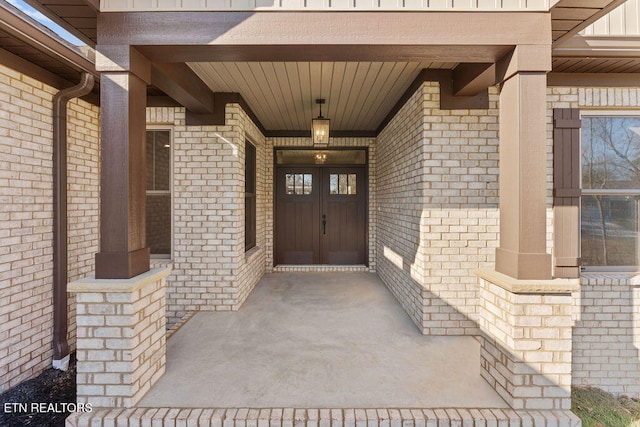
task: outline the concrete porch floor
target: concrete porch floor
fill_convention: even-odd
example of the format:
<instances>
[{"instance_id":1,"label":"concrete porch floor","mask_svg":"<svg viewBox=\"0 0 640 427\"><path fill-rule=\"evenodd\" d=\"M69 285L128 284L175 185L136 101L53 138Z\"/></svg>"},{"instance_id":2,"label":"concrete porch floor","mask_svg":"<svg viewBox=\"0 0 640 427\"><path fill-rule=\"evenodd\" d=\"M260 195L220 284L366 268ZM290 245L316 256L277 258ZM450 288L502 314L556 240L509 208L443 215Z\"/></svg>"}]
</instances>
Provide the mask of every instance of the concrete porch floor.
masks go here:
<instances>
[{"instance_id":1,"label":"concrete porch floor","mask_svg":"<svg viewBox=\"0 0 640 427\"><path fill-rule=\"evenodd\" d=\"M368 273L272 273L264 276L239 312L199 312L168 340L166 373L137 407L224 408L443 408L508 408L506 404L480 376L479 343L472 337L431 337L421 335L389 291L376 275Z\"/></svg>"}]
</instances>

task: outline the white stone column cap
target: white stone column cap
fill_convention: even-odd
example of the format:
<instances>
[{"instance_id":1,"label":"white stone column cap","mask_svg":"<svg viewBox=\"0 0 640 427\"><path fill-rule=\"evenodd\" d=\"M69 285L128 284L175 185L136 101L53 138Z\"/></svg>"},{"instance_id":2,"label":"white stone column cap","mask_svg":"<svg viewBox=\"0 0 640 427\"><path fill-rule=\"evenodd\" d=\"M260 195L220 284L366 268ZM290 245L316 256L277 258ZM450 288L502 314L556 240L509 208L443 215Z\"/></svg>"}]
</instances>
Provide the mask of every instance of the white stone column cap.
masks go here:
<instances>
[{"instance_id":1,"label":"white stone column cap","mask_svg":"<svg viewBox=\"0 0 640 427\"><path fill-rule=\"evenodd\" d=\"M93 292L133 292L166 278L171 273L172 269L163 267L150 269L149 271L129 279L96 279L94 275L72 282L67 285L67 291L72 293Z\"/></svg>"},{"instance_id":2,"label":"white stone column cap","mask_svg":"<svg viewBox=\"0 0 640 427\"><path fill-rule=\"evenodd\" d=\"M550 280L522 280L516 279L491 269L478 269L474 272L478 277L494 284L514 294L568 294L580 290L580 279L572 279L558 278Z\"/></svg>"}]
</instances>

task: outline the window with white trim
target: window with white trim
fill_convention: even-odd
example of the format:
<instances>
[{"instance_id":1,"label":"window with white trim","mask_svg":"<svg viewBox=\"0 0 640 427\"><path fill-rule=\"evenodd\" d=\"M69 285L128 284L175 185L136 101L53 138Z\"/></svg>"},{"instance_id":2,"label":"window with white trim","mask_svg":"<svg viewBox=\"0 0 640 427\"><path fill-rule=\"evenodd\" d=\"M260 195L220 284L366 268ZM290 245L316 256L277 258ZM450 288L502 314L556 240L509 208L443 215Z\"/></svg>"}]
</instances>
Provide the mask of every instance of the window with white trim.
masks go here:
<instances>
[{"instance_id":1,"label":"window with white trim","mask_svg":"<svg viewBox=\"0 0 640 427\"><path fill-rule=\"evenodd\" d=\"M161 258L169 258L171 254L172 239L171 170L171 131L166 129L147 130L146 135L146 243L154 257Z\"/></svg>"},{"instance_id":2,"label":"window with white trim","mask_svg":"<svg viewBox=\"0 0 640 427\"><path fill-rule=\"evenodd\" d=\"M636 116L620 114L587 112L583 111L581 137L582 162L581 233L581 262L583 267L590 269L618 270L636 269L639 264L638 236L640 192L640 115Z\"/></svg>"}]
</instances>

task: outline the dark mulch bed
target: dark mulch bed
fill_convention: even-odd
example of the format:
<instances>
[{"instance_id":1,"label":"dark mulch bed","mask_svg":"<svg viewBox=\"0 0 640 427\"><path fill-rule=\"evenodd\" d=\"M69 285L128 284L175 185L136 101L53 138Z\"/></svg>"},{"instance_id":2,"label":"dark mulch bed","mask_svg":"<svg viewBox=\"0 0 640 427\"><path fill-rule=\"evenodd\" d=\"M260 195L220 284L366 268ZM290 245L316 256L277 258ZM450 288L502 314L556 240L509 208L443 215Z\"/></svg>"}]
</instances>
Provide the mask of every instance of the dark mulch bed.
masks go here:
<instances>
[{"instance_id":1,"label":"dark mulch bed","mask_svg":"<svg viewBox=\"0 0 640 427\"><path fill-rule=\"evenodd\" d=\"M50 368L37 377L22 383L0 395L0 426L5 427L39 426L46 427L64 427L66 418L70 415L69 409L74 409L76 398L76 370L75 355L72 355L69 368L66 372Z\"/></svg>"}]
</instances>

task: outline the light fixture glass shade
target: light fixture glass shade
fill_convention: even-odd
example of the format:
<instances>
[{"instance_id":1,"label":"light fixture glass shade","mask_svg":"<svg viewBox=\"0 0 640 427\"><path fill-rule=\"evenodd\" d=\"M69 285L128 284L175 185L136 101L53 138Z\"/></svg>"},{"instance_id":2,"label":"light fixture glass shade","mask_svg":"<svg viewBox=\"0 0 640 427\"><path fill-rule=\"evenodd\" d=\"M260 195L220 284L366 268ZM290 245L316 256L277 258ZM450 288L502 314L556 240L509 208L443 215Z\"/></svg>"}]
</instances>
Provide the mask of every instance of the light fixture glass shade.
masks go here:
<instances>
[{"instance_id":1,"label":"light fixture glass shade","mask_svg":"<svg viewBox=\"0 0 640 427\"><path fill-rule=\"evenodd\" d=\"M329 141L329 128L330 120L322 118L316 118L312 120L312 139L314 145L327 145Z\"/></svg>"}]
</instances>

